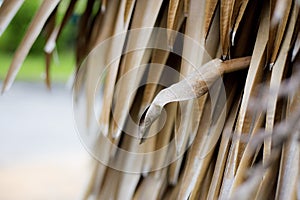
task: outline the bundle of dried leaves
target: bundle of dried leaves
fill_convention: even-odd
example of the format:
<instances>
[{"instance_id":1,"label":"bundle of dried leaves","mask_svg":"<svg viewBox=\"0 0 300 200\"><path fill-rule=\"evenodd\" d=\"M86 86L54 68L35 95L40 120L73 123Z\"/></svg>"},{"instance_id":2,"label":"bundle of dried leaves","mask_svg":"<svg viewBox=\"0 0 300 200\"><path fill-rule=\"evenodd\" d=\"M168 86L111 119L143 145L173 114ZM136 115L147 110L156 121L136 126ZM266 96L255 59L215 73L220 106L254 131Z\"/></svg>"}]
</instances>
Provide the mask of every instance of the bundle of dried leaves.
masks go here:
<instances>
[{"instance_id":1,"label":"bundle of dried leaves","mask_svg":"<svg viewBox=\"0 0 300 200\"><path fill-rule=\"evenodd\" d=\"M141 173L128 173L117 170L95 161L93 172L84 199L263 199L300 199L300 148L299 144L300 100L300 75L298 67L300 62L299 1L295 0L219 0L101 0L87 0L85 9L80 19L77 35L76 59L78 68L89 52L105 39L131 29L155 27L161 27L180 32L200 45L194 47L186 39L179 48L183 55L179 58L171 52L158 49L144 49L119 56L113 63L107 63L115 54L121 54L124 48L144 46L161 41L158 34L154 40L152 35L141 32L133 37L128 36L110 44L106 52L101 52L100 65L91 65L97 61L97 54L89 56L85 70L78 70L78 76L83 76L86 82L85 93L87 101L87 122L92 115L94 88L90 86L97 81L100 68L108 64L113 65L106 72L103 89L102 109L99 117L100 133L110 139L119 149L109 149L102 145L101 137L95 141L95 148L106 154L110 163L116 162L127 169L135 168ZM43 29L48 40L45 49L47 62L46 71L49 72L51 56L62 30L71 16L78 1L70 0L61 24L56 22L56 15L60 0L43 0L19 47L16 52L3 85L3 91L9 89L31 47ZM25 0L4 0L0 8L0 33L2 33ZM149 84L135 90L142 80L146 78L157 84L165 75L165 68L156 68L155 64L168 65L186 78L176 76L168 77L174 84L167 87L156 84ZM170 148L167 152L141 159L129 155L121 156L120 149L135 152L152 152L166 146ZM172 49L179 36L167 31L163 41ZM131 129L135 133L125 134L124 129L130 125L127 120L130 116L140 127ZM130 78L118 89L115 84L130 71ZM168 115L162 128L157 125L161 122L163 110ZM169 160L172 155L180 155L173 163ZM132 72L135 67L148 64L146 68L140 67L138 71ZM200 46L209 54L209 58L203 55ZM221 101L224 92L221 87L225 88L226 101ZM175 147L167 145L175 139ZM188 58L196 67L187 62L184 58ZM222 76L222 84L216 80ZM162 168L156 167L169 163ZM51 84L47 77L47 85Z\"/></svg>"}]
</instances>

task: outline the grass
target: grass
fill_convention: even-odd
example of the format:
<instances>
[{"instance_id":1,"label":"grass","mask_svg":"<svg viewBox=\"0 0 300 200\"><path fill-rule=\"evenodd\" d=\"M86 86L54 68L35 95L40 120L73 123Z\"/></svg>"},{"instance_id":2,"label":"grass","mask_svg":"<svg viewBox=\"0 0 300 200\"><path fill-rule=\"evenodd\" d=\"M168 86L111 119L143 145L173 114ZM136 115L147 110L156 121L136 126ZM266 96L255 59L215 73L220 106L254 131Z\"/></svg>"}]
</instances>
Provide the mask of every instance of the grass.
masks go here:
<instances>
[{"instance_id":1,"label":"grass","mask_svg":"<svg viewBox=\"0 0 300 200\"><path fill-rule=\"evenodd\" d=\"M22 66L17 76L16 80L22 81L26 81L35 82L44 81L45 75L45 58L43 52L39 54L29 54ZM73 72L75 60L72 52L59 52L59 54L54 54L51 65L50 74L52 82L66 82L72 73ZM13 57L13 53L1 52L0 55L0 80L3 81L7 73L9 67L11 63Z\"/></svg>"}]
</instances>

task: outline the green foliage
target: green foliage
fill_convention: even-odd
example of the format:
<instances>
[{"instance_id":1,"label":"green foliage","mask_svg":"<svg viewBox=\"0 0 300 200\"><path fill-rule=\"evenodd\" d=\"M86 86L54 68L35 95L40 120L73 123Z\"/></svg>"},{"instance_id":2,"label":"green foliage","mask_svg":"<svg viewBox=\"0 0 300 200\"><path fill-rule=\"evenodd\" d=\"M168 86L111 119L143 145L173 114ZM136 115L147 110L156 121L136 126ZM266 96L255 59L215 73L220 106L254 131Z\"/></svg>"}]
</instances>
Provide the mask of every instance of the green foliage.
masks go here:
<instances>
[{"instance_id":1,"label":"green foliage","mask_svg":"<svg viewBox=\"0 0 300 200\"><path fill-rule=\"evenodd\" d=\"M44 54L40 53L41 54L30 54L26 59L19 72L17 76L17 80L28 81L43 81L45 74L45 59ZM50 70L50 74L52 82L66 82L71 74L74 68L74 64L75 62L74 57L72 52L68 52L60 52L59 55L54 54L54 56ZM12 54L5 52L0 51L0 61L1 59L0 68L0 80L4 80L12 59Z\"/></svg>"},{"instance_id":2,"label":"green foliage","mask_svg":"<svg viewBox=\"0 0 300 200\"><path fill-rule=\"evenodd\" d=\"M32 18L37 10L40 4L40 1L25 1L19 11L13 19L11 23L6 30L2 36L1 35L0 42L1 50L3 50L9 52L14 52L18 46L26 32L27 29L30 23ZM40 52L44 45L44 42L42 37L40 36L32 47L31 52L32 53Z\"/></svg>"},{"instance_id":3,"label":"green foliage","mask_svg":"<svg viewBox=\"0 0 300 200\"><path fill-rule=\"evenodd\" d=\"M77 36L77 28L78 21L77 16L73 15L70 20L66 25L62 32L62 33L58 39L57 44L58 51L69 51L74 48L75 41Z\"/></svg>"},{"instance_id":4,"label":"green foliage","mask_svg":"<svg viewBox=\"0 0 300 200\"><path fill-rule=\"evenodd\" d=\"M31 21L40 5L42 1L40 0L26 0L3 34L0 38L0 58L1 62L0 67L0 80L4 80L6 74L12 60L13 55L25 34ZM50 73L52 81L56 82L59 81L66 81L73 69L74 59L72 51L77 32L77 25L78 21L76 16L74 16L65 27L57 42L58 55L55 51L52 61ZM45 39L43 31L37 39L30 51L29 55L26 59L17 77L17 80L36 81L42 81L45 73L45 59L43 51L46 40ZM66 4L66 6L60 5L57 17L57 25L61 22L69 1L62 1L62 4Z\"/></svg>"},{"instance_id":5,"label":"green foliage","mask_svg":"<svg viewBox=\"0 0 300 200\"><path fill-rule=\"evenodd\" d=\"M17 48L25 34L29 25L39 6L42 0L26 0L4 33L0 38L0 43L1 51L4 51L8 53L13 53ZM77 29L76 25L76 21L71 20L66 26L61 35L58 41L58 45L59 51L69 51L73 46L76 36ZM30 54L41 54L43 50L46 41L43 33L41 33L34 44L31 49ZM60 21L63 16L60 9L58 13L57 20Z\"/></svg>"}]
</instances>

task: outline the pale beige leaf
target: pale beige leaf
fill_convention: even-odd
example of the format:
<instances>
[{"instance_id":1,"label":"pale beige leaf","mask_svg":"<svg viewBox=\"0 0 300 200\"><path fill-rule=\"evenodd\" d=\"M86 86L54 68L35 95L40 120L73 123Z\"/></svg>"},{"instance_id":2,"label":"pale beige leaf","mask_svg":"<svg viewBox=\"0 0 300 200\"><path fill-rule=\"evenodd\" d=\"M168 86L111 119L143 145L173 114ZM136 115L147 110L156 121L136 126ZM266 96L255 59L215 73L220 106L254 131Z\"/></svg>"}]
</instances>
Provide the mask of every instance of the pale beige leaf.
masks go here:
<instances>
[{"instance_id":1,"label":"pale beige leaf","mask_svg":"<svg viewBox=\"0 0 300 200\"><path fill-rule=\"evenodd\" d=\"M174 28L174 26L176 22L175 19L176 21L175 17L177 13L179 8L180 0L170 0L169 4L168 13L167 28L173 30Z\"/></svg>"},{"instance_id":2,"label":"pale beige leaf","mask_svg":"<svg viewBox=\"0 0 300 200\"><path fill-rule=\"evenodd\" d=\"M216 10L211 22L210 27L207 34L205 38L205 42L204 47L207 52L208 55L213 58L220 58L222 54L221 54L220 35L220 20L219 22L220 16L220 9L218 5L216 9Z\"/></svg>"},{"instance_id":3,"label":"pale beige leaf","mask_svg":"<svg viewBox=\"0 0 300 200\"><path fill-rule=\"evenodd\" d=\"M95 199L116 199L117 192L118 182L120 178L121 172L111 168L107 168L104 181L102 185L102 187L97 189L99 193L98 196L95 197Z\"/></svg>"},{"instance_id":4,"label":"pale beige leaf","mask_svg":"<svg viewBox=\"0 0 300 200\"><path fill-rule=\"evenodd\" d=\"M281 165L280 168L278 184L277 189L276 198L279 199L285 200L286 199L294 199L296 198L297 179L298 177L294 175L297 174L299 170L299 158L300 156L299 145L297 141L297 136L295 133L285 144L283 148L283 152Z\"/></svg>"},{"instance_id":5,"label":"pale beige leaf","mask_svg":"<svg viewBox=\"0 0 300 200\"><path fill-rule=\"evenodd\" d=\"M86 73L87 78L86 85L87 107L87 125L90 126L90 118L94 116L94 108L93 104L94 100L95 87L94 86L98 84L98 79L105 69L107 67L105 61L107 54L106 48L109 48L111 44L110 45L109 41L102 43L101 48L96 48L99 43L104 41L113 35L113 28L114 20L116 16L116 11L118 7L118 1L110 1L106 10L106 14L103 18L98 16L97 15L95 29L91 32L95 34L94 38L91 38L88 45L91 51L91 52L86 59L87 66L86 67ZM104 29L105 30L98 33L97 27ZM105 134L104 130L101 130L103 134ZM108 27L110 28L103 28ZM105 50L104 48L105 45Z\"/></svg>"},{"instance_id":6,"label":"pale beige leaf","mask_svg":"<svg viewBox=\"0 0 300 200\"><path fill-rule=\"evenodd\" d=\"M133 196L138 183L140 178L141 174L137 173L120 173L119 178L117 191L116 189L116 199L125 200L131 200ZM119 157L117 154L115 159L122 160L119 165L125 168L130 169L142 168L143 160L141 159L137 159L133 156L129 156L127 153L126 157ZM128 147L130 152L141 152L137 149L142 149L144 148L139 146L139 141L136 139L130 139L126 134L126 138L124 142ZM142 150L141 153L143 152Z\"/></svg>"},{"instance_id":7,"label":"pale beige leaf","mask_svg":"<svg viewBox=\"0 0 300 200\"><path fill-rule=\"evenodd\" d=\"M205 38L203 31L205 23L204 18L205 12L205 4L208 2L202 1L201 2L192 0L190 4L189 14L187 18L185 35L188 36L184 40L183 57L189 59L183 59L182 61L180 73L184 76L190 73L194 70L192 65L200 66L207 61L211 59L205 50L204 44ZM194 135L197 133L191 129L191 118L193 114L197 109L194 109L193 101L189 101L187 102L181 102L181 111L183 116L179 127L178 122L175 122L175 126L180 128L175 132L176 140L176 149L177 153L181 152L186 145L190 136L190 135ZM190 44L189 37L196 41L199 45ZM201 114L200 112L196 117L195 121L199 121ZM176 164L179 166L181 165L180 159Z\"/></svg>"},{"instance_id":8,"label":"pale beige leaf","mask_svg":"<svg viewBox=\"0 0 300 200\"><path fill-rule=\"evenodd\" d=\"M275 196L274 193L272 193L275 186L278 172L279 168L279 158L280 154L279 151L273 151L272 154L272 164L268 166L267 170L263 173L263 177L261 181L261 175L260 178L260 184L256 191L255 190L256 195L255 199L258 200L262 199L266 199L270 197L271 196Z\"/></svg>"},{"instance_id":9,"label":"pale beige leaf","mask_svg":"<svg viewBox=\"0 0 300 200\"><path fill-rule=\"evenodd\" d=\"M299 144L297 141L297 134L292 134L288 139L288 140L284 145L282 151L281 163L280 168L278 181L276 193L276 199L296 199L297 183L298 176L296 175L300 169L299 167L300 157L300 151ZM287 117L291 117L292 113L296 110L300 102L300 90L297 91L293 96L289 96L289 99L287 111ZM293 71L296 71L295 67Z\"/></svg>"},{"instance_id":10,"label":"pale beige leaf","mask_svg":"<svg viewBox=\"0 0 300 200\"><path fill-rule=\"evenodd\" d=\"M280 13L283 13L283 15L284 16L280 17L280 22L277 29L276 37L273 48L273 51L270 62L271 67L275 62L277 58L279 52L281 48L280 49L282 42L283 44L284 36L285 32L288 27L288 22L290 14L290 11L291 13L293 9L292 4L293 1L291 0L287 0L286 2L282 3L281 1L277 1L277 3L274 13L275 16L277 12L277 6L281 4L282 5L284 5L284 11ZM296 7L298 6L293 6Z\"/></svg>"},{"instance_id":11,"label":"pale beige leaf","mask_svg":"<svg viewBox=\"0 0 300 200\"><path fill-rule=\"evenodd\" d=\"M77 0L71 0L66 11L62 21L60 25L53 30L51 34L47 40L46 44L44 48L44 51L47 53L52 53L56 45L56 42L60 35L63 29L67 23L71 16L77 2Z\"/></svg>"},{"instance_id":12,"label":"pale beige leaf","mask_svg":"<svg viewBox=\"0 0 300 200\"><path fill-rule=\"evenodd\" d=\"M195 0L191 0L190 2L186 1L184 3L186 8L188 5L188 15L186 25L185 35L189 37L184 37L184 45L182 55L183 59L182 60L180 72L181 75L186 76L194 70L192 64L199 66L206 62L206 59L210 60L203 50L204 42L204 38L202 34L203 28L204 18L204 14L205 2L203 1L199 2ZM190 116L186 116L183 120L180 127L186 127L175 132L176 140L176 144L177 152L181 151L183 145L185 145L189 136L189 122ZM185 102L181 104L183 108L181 108L182 114L192 115L192 112L188 112L193 110L193 102L191 101L189 102ZM195 45L194 41L190 42L190 38L191 38L198 42L201 45ZM179 124L175 122L176 128ZM177 163L179 166L181 162ZM189 60L190 62L186 61Z\"/></svg>"},{"instance_id":13,"label":"pale beige leaf","mask_svg":"<svg viewBox=\"0 0 300 200\"><path fill-rule=\"evenodd\" d=\"M150 82L154 83L158 83L160 79L164 69L163 67L156 67L151 63L158 63L165 64L170 53L169 51L165 51L158 48L153 51L153 53L149 70L147 81ZM140 112L140 117L144 111L153 99L156 90L157 84L148 84L145 89L144 92L144 96L141 107ZM162 32L162 35L157 35L157 43L163 44L166 40L169 43L165 46L173 46L174 44L175 37L177 36L176 32L171 31L167 29L167 37L170 37L166 39L165 38L165 34L166 33ZM180 18L176 20L176 24L174 24L174 28L177 32L178 31L184 19L183 15L182 11L183 12L182 8L179 8L176 18ZM176 62L174 62L172 68L177 68L180 63ZM166 78L170 79L167 81L169 82L172 80L168 77ZM160 26L164 27L162 24ZM181 34L179 37L181 38ZM177 52L174 53L178 53L178 49Z\"/></svg>"},{"instance_id":14,"label":"pale beige leaf","mask_svg":"<svg viewBox=\"0 0 300 200\"><path fill-rule=\"evenodd\" d=\"M262 17L261 25L260 26L257 40L254 49L253 55L247 77L240 109L236 127L236 135L240 136L245 135L249 133L250 127L251 116L247 108L249 104L250 97L254 95L254 89L261 79L264 65L263 60L263 56L264 52L268 39L268 34L267 36L269 26L267 22L268 18L268 12L266 8L266 11ZM239 137L238 137L231 146L228 161L226 168L225 175L226 179L224 179L221 191L222 196L228 197L232 188L232 185L237 168L238 168L239 160L243 154L244 148L245 145L239 141Z\"/></svg>"},{"instance_id":15,"label":"pale beige leaf","mask_svg":"<svg viewBox=\"0 0 300 200\"><path fill-rule=\"evenodd\" d=\"M101 11L103 14L106 10L107 4L107 0L101 0Z\"/></svg>"},{"instance_id":16,"label":"pale beige leaf","mask_svg":"<svg viewBox=\"0 0 300 200\"><path fill-rule=\"evenodd\" d=\"M236 34L242 19L244 16L249 0L242 0L237 2L241 3L240 4L239 7L238 14L235 20L235 22L233 28L231 39L232 46L233 44L234 46L234 42Z\"/></svg>"},{"instance_id":17,"label":"pale beige leaf","mask_svg":"<svg viewBox=\"0 0 300 200\"><path fill-rule=\"evenodd\" d=\"M207 38L208 33L210 29L213 19L214 16L217 9L218 0L208 0L207 2L206 0L205 11L205 17L204 30L203 28L204 33L204 37Z\"/></svg>"},{"instance_id":18,"label":"pale beige leaf","mask_svg":"<svg viewBox=\"0 0 300 200\"><path fill-rule=\"evenodd\" d=\"M206 172L213 154L212 151L207 150L210 148L211 136L208 132L210 124L210 119L211 107L211 103L208 99L205 104L203 113L203 117L200 122L198 132L194 140L192 145L186 162L187 162L185 169L183 173L182 181L180 185L180 189L178 195L178 199L187 199L195 188L197 182L202 180Z\"/></svg>"},{"instance_id":19,"label":"pale beige leaf","mask_svg":"<svg viewBox=\"0 0 300 200\"><path fill-rule=\"evenodd\" d=\"M106 8L105 15L103 15L103 19L99 19L98 25L102 24L101 25L101 32L99 29L99 34L96 34L97 36L94 43L90 45L92 45L92 47L94 47L101 42L106 39L113 34L115 20L117 17L117 11L119 4L119 2L114 0L113 1L109 1L109 2Z\"/></svg>"},{"instance_id":20,"label":"pale beige leaf","mask_svg":"<svg viewBox=\"0 0 300 200\"><path fill-rule=\"evenodd\" d=\"M178 182L178 184L177 184L172 188L168 188L168 189L165 193L162 199L169 200L177 199L178 198L178 194L180 190L182 181L182 177L181 177Z\"/></svg>"},{"instance_id":21,"label":"pale beige leaf","mask_svg":"<svg viewBox=\"0 0 300 200\"><path fill-rule=\"evenodd\" d=\"M219 81L216 86L217 86L218 100L211 105L215 108L213 108L213 113L212 117L208 120L210 124L209 126L208 133L209 137L211 137L211 138L203 143L207 146L200 150L202 150L202 154L205 155L209 153L215 151L213 150L219 146L216 145L221 133L224 129L225 123L227 116L227 111L229 111L235 96L236 86L232 86L232 90L229 91L227 95L226 102L223 102L223 96L225 95L222 90L222 86L223 82ZM191 194L191 198L196 199L200 194L200 198L203 199L202 194L208 195L209 190L209 186L211 182L211 178L209 181L208 179L209 185L205 186L205 192L203 189L205 182L205 181L204 177L199 176L197 179L196 185ZM215 162L214 156L210 162L209 160L209 165L211 166L213 162ZM211 96L215 95L210 91L211 102L214 98ZM224 137L228 137L228 134L227 136ZM205 132L202 133L205 134ZM207 199L207 197L204 198ZM200 127L199 128L201 131Z\"/></svg>"},{"instance_id":22,"label":"pale beige leaf","mask_svg":"<svg viewBox=\"0 0 300 200\"><path fill-rule=\"evenodd\" d=\"M219 59L215 59L207 63L201 67L197 69L194 73L190 75L185 79L161 91L155 98L149 108L145 113L144 118L140 121L141 131L141 135L145 136L147 130L160 114L164 105L171 102L188 100L200 97L207 92L210 86L225 72L230 72L242 69L248 67L250 61L250 57L245 57L231 60L223 62Z\"/></svg>"},{"instance_id":23,"label":"pale beige leaf","mask_svg":"<svg viewBox=\"0 0 300 200\"><path fill-rule=\"evenodd\" d=\"M289 14L290 9L289 11L292 1L287 0L289 1L274 1L274 7L273 9L271 21L272 25L276 25L276 24L280 23L280 21L284 19L287 11Z\"/></svg>"},{"instance_id":24,"label":"pale beige leaf","mask_svg":"<svg viewBox=\"0 0 300 200\"><path fill-rule=\"evenodd\" d=\"M185 16L188 16L189 8L189 1L191 0L184 0L184 12Z\"/></svg>"},{"instance_id":25,"label":"pale beige leaf","mask_svg":"<svg viewBox=\"0 0 300 200\"><path fill-rule=\"evenodd\" d=\"M287 29L286 37L284 39L281 50L280 50L278 58L275 63L273 67L272 72L270 83L270 89L267 109L266 124L266 129L267 133L272 133L274 124L276 107L278 98L278 94L281 81L282 80L284 71L286 64L288 53L288 49L289 51L291 41L299 10L298 6L294 6L291 17ZM271 138L266 138L265 142L264 143L264 161L270 157L271 151Z\"/></svg>"},{"instance_id":26,"label":"pale beige leaf","mask_svg":"<svg viewBox=\"0 0 300 200\"><path fill-rule=\"evenodd\" d=\"M124 15L124 21L125 25L126 23L131 16L132 11L135 1L136 0L126 0Z\"/></svg>"},{"instance_id":27,"label":"pale beige leaf","mask_svg":"<svg viewBox=\"0 0 300 200\"><path fill-rule=\"evenodd\" d=\"M263 74L264 62L264 55L266 47L268 40L269 26L270 26L268 21L270 13L269 6L266 2L264 9L266 12L262 13L260 25L258 32L257 38L255 44L253 54L250 65L244 88L243 96L236 126L235 130L235 134L241 137L243 135L250 135L252 116L248 109L251 97L256 95L255 89L260 82L262 78ZM245 145L238 137L233 144L231 148L232 152L229 156L229 163L227 164L226 175L225 175L229 181L223 184L222 188L222 192L224 196L229 196L230 190L234 190L240 182L236 181L241 179L241 176L235 177L235 182L239 183L234 183L234 176L238 167L241 158L244 153ZM235 184L233 187L232 184Z\"/></svg>"},{"instance_id":28,"label":"pale beige leaf","mask_svg":"<svg viewBox=\"0 0 300 200\"><path fill-rule=\"evenodd\" d=\"M103 105L103 109L101 113L99 123L104 135L108 134L109 121L112 103L113 99L114 87L117 77L121 55L124 44L126 37L122 35L122 37L118 37L114 39L110 45L105 63L107 64L111 64L111 67L108 68L107 77L105 81L104 90ZM128 29L129 24L132 14L135 1L126 1L127 4L125 5L125 1L122 1L119 8L113 31L113 35L117 35ZM128 11L126 21L124 21L123 16L126 9L127 13ZM115 57L119 57L112 63L110 63Z\"/></svg>"},{"instance_id":29,"label":"pale beige leaf","mask_svg":"<svg viewBox=\"0 0 300 200\"><path fill-rule=\"evenodd\" d=\"M1 6L0 7L0 36L1 36L3 32L4 32L11 21L20 8L24 2L24 0L4 0Z\"/></svg>"},{"instance_id":30,"label":"pale beige leaf","mask_svg":"<svg viewBox=\"0 0 300 200\"><path fill-rule=\"evenodd\" d=\"M214 172L211 183L209 188L208 195L207 199L208 199L212 200L217 198L220 194L219 193L221 189L221 187L223 176L223 172L225 171L225 167L226 161L228 155L230 143L230 136L233 131L234 124L237 117L238 110L239 106L239 101L236 101L234 104L232 109L229 115L222 133L222 137L219 149L219 151Z\"/></svg>"},{"instance_id":31,"label":"pale beige leaf","mask_svg":"<svg viewBox=\"0 0 300 200\"><path fill-rule=\"evenodd\" d=\"M93 13L92 12L95 1L91 0L90 0L86 2L86 4L84 12L81 14L80 19L78 23L78 30L76 44L76 63L78 68L80 65L86 57L89 52L89 40L90 42L89 32L92 31L92 28L89 22L91 21L93 17Z\"/></svg>"},{"instance_id":32,"label":"pale beige leaf","mask_svg":"<svg viewBox=\"0 0 300 200\"><path fill-rule=\"evenodd\" d=\"M228 105L230 108L234 95L234 90L231 90L226 102L223 102L221 107L215 106L217 102L213 103L208 99L204 108L204 112L203 117L200 122L197 135L193 144L191 148L187 163L187 166L185 170L182 184L181 189L179 193L179 199L188 199L191 193L192 197L197 194L197 189L201 188L201 184L205 177L205 174L211 162L216 144L219 138L224 126L224 122L226 117L227 107ZM212 111L216 117L215 121L212 119L210 114ZM221 90L219 90L216 95L223 95ZM220 84L220 82L217 83Z\"/></svg>"},{"instance_id":33,"label":"pale beige leaf","mask_svg":"<svg viewBox=\"0 0 300 200\"><path fill-rule=\"evenodd\" d=\"M156 147L158 149L162 148L167 145L168 145L173 131L173 124L175 120L175 119L177 104L173 103L166 105L165 109L166 109L167 118L163 128L158 134L157 136ZM162 153L160 154L156 154L154 165L155 167L153 168L157 168L160 166L164 166L169 162L168 153L167 151L162 151ZM160 171L156 171L157 176L159 177L161 173Z\"/></svg>"},{"instance_id":34,"label":"pale beige leaf","mask_svg":"<svg viewBox=\"0 0 300 200\"><path fill-rule=\"evenodd\" d=\"M112 127L112 135L115 137L119 137L120 135L128 114L128 112L132 104L134 95L132 92L141 79L143 74L144 68L139 68L141 69L131 71L131 79L128 79L127 86L121 88L123 89L117 92L117 98L123 101L116 101L114 113L114 120ZM137 0L135 10L132 21L131 28L132 29L147 27L152 27L154 24L159 12L162 2L162 0L157 1ZM145 30L135 34L130 34L128 40L127 48L132 49L137 49L139 46L146 47L151 37L151 31L147 31L147 28ZM127 54L124 59L124 74L131 70L141 65L144 55L145 49L133 52Z\"/></svg>"},{"instance_id":35,"label":"pale beige leaf","mask_svg":"<svg viewBox=\"0 0 300 200\"><path fill-rule=\"evenodd\" d=\"M206 174L204 179L201 183L200 187L198 187L196 186L197 189L192 192L189 199L192 200L206 200L207 198L209 187L214 171L214 163L213 159L209 166Z\"/></svg>"},{"instance_id":36,"label":"pale beige leaf","mask_svg":"<svg viewBox=\"0 0 300 200\"><path fill-rule=\"evenodd\" d=\"M236 172L232 185L232 189L233 191L241 185L245 180L247 172L252 166L252 164L255 160L256 156L255 153L259 151L262 147L260 146L255 150L253 147L253 141L255 141L257 134L262 126L265 119L265 115L261 112L256 114L256 117L253 117L253 122L254 126L250 131L249 136L250 134L250 138L244 151Z\"/></svg>"},{"instance_id":37,"label":"pale beige leaf","mask_svg":"<svg viewBox=\"0 0 300 200\"><path fill-rule=\"evenodd\" d=\"M182 14L183 17L182 9L183 11L183 1L181 0L170 0L168 9L167 24L167 29L174 30L176 29L176 25L178 24L178 20L179 20ZM171 46L173 45L175 39L173 34L170 34L172 33L168 31L167 34L170 47Z\"/></svg>"},{"instance_id":38,"label":"pale beige leaf","mask_svg":"<svg viewBox=\"0 0 300 200\"><path fill-rule=\"evenodd\" d=\"M7 91L11 86L16 77L16 76L30 49L40 33L46 21L56 7L60 1L61 0L44 0L42 4L37 12L34 17L21 43L16 51L9 69L3 84L2 91L3 92Z\"/></svg>"},{"instance_id":39,"label":"pale beige leaf","mask_svg":"<svg viewBox=\"0 0 300 200\"><path fill-rule=\"evenodd\" d=\"M243 199L247 200L251 200L256 198L256 194L259 189L261 181L261 177L263 176L264 170L260 168L256 169L255 173L252 173L248 180L237 189L231 197L230 199L235 200Z\"/></svg>"},{"instance_id":40,"label":"pale beige leaf","mask_svg":"<svg viewBox=\"0 0 300 200\"><path fill-rule=\"evenodd\" d=\"M134 195L133 200L155 199L160 199L159 197L159 193L162 188L166 188L166 182L165 175L162 175L162 176L158 178L154 176L151 174L143 180L141 184L138 188Z\"/></svg>"},{"instance_id":41,"label":"pale beige leaf","mask_svg":"<svg viewBox=\"0 0 300 200\"><path fill-rule=\"evenodd\" d=\"M125 134L121 146L121 148L129 152L134 152L135 154L130 154L126 153L123 155L121 151L117 151L115 159L119 166L123 167L124 171L133 170L137 172L146 170L145 171L146 176L148 171L152 171L152 162L153 160L151 154L148 154L148 156L135 156L139 153L153 152L155 150L153 146L155 142L156 137L155 136L151 138L144 145L139 145L139 140L135 137L131 137L136 136L138 131L135 125L138 119L138 115L139 105L135 104L131 110L132 118L135 123L126 123L126 126L129 126L127 130L131 130L130 134L134 134L132 136ZM124 200L128 199L128 200L132 199L138 183L142 174L138 173L121 173L119 177L118 188L117 190L116 199ZM155 126L153 126L155 133L157 131ZM141 95L138 95L139 101L141 97L142 99ZM146 160L150 163L145 163ZM143 167L147 167L146 169Z\"/></svg>"},{"instance_id":42,"label":"pale beige leaf","mask_svg":"<svg viewBox=\"0 0 300 200\"><path fill-rule=\"evenodd\" d=\"M45 35L47 41L51 36L51 34L55 28L56 19L58 8L58 6L57 6L50 16L45 26L44 30L46 34ZM45 55L46 66L45 73L46 74L45 81L46 85L49 90L51 89L51 84L50 71L52 55L52 52L46 52Z\"/></svg>"},{"instance_id":43,"label":"pale beige leaf","mask_svg":"<svg viewBox=\"0 0 300 200\"><path fill-rule=\"evenodd\" d=\"M221 6L220 15L220 36L222 48L222 58L224 59L229 57L230 43L230 32L232 27L231 26L232 15L234 6L234 0L221 0L220 2Z\"/></svg>"},{"instance_id":44,"label":"pale beige leaf","mask_svg":"<svg viewBox=\"0 0 300 200\"><path fill-rule=\"evenodd\" d=\"M182 156L177 159L179 160L176 160L176 162L170 164L169 168L168 179L168 183L171 185L176 185L178 182L178 180L180 172L181 165L183 160L183 156ZM175 140L177 140L176 138Z\"/></svg>"}]
</instances>

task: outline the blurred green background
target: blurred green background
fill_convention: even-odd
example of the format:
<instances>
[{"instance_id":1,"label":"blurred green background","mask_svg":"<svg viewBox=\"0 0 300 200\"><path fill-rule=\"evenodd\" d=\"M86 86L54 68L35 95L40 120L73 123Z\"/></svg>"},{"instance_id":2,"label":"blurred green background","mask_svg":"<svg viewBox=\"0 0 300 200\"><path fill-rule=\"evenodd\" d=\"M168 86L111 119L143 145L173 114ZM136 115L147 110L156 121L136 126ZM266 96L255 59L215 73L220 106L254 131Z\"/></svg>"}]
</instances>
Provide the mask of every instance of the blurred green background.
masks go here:
<instances>
[{"instance_id":1,"label":"blurred green background","mask_svg":"<svg viewBox=\"0 0 300 200\"><path fill-rule=\"evenodd\" d=\"M3 81L12 60L14 53L21 41L31 21L41 2L41 0L26 0L6 30L0 38L0 79ZM78 20L80 15L83 11L84 7L84 0L80 0L76 7L75 13L71 18L66 26L57 42L57 46L53 56L50 73L51 79L54 82L65 82L72 73L75 64L74 53L74 45L76 38ZM44 81L45 71L45 61L43 49L46 42L43 31L33 46L30 52L17 76L17 80L28 81ZM63 0L59 6L58 13L56 20L58 25L61 21L64 13L69 3L69 0Z\"/></svg>"}]
</instances>

